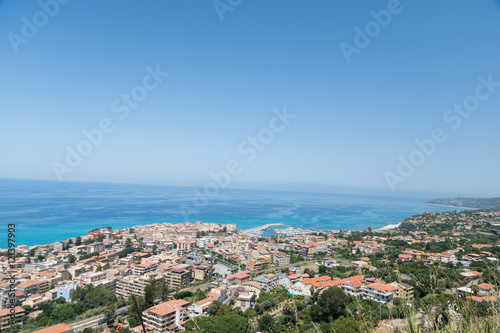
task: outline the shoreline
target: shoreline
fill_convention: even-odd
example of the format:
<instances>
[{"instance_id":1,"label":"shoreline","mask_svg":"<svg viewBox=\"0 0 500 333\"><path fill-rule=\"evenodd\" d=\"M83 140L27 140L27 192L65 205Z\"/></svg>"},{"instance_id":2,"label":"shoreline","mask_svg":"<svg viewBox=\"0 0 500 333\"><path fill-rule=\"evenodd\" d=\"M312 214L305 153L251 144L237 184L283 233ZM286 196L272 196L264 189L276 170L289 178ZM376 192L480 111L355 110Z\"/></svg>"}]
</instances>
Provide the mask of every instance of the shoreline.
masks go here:
<instances>
[{"instance_id":1,"label":"shoreline","mask_svg":"<svg viewBox=\"0 0 500 333\"><path fill-rule=\"evenodd\" d=\"M442 204L437 204L424 202L425 204L430 205L436 206L449 207L465 209L473 210L477 210L480 208L473 208L469 207L457 206Z\"/></svg>"},{"instance_id":2,"label":"shoreline","mask_svg":"<svg viewBox=\"0 0 500 333\"><path fill-rule=\"evenodd\" d=\"M379 228L372 231L384 231L396 229L400 226L402 222L400 222L396 224L389 224L381 228Z\"/></svg>"}]
</instances>

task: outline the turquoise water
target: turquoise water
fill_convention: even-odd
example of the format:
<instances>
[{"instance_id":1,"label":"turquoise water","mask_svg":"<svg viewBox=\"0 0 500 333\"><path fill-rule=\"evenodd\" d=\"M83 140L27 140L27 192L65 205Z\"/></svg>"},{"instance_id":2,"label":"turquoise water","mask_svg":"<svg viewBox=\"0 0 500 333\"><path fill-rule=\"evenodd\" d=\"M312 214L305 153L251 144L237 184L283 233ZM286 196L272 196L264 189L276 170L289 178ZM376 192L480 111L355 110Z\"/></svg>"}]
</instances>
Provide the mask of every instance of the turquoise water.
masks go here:
<instances>
[{"instance_id":1,"label":"turquoise water","mask_svg":"<svg viewBox=\"0 0 500 333\"><path fill-rule=\"evenodd\" d=\"M421 202L429 198L414 198L360 195L339 195L335 194L226 189L216 196L207 198L196 194L195 188L166 186L125 184L69 182L0 179L0 239L0 247L6 248L7 223L15 223L17 227L16 234L17 244L33 245L53 242L84 234L92 229L105 226L116 228L123 228L141 224L162 223L197 222L232 223L243 229L247 229L270 223L283 223L285 228L289 226L315 230L362 230L371 227L375 229L398 222L412 215L428 211L447 211L456 209L448 207L427 205Z\"/></svg>"}]
</instances>

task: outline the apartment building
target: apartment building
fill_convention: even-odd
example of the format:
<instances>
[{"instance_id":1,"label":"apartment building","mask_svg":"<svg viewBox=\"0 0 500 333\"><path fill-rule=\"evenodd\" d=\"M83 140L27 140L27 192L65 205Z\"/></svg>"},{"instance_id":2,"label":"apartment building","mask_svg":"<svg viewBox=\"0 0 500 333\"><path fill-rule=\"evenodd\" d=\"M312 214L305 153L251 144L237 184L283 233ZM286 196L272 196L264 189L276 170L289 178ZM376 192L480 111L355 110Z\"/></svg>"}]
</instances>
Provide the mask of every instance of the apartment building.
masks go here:
<instances>
[{"instance_id":1,"label":"apartment building","mask_svg":"<svg viewBox=\"0 0 500 333\"><path fill-rule=\"evenodd\" d=\"M167 282L171 288L184 288L189 286L191 282L192 274L190 270L183 268L177 269L179 268L174 268L169 270L166 274L166 278Z\"/></svg>"},{"instance_id":2,"label":"apartment building","mask_svg":"<svg viewBox=\"0 0 500 333\"><path fill-rule=\"evenodd\" d=\"M193 276L193 280L199 281L203 281L210 278L211 277L213 272L213 268L209 266L194 266L192 272Z\"/></svg>"},{"instance_id":3,"label":"apartment building","mask_svg":"<svg viewBox=\"0 0 500 333\"><path fill-rule=\"evenodd\" d=\"M51 297L39 294L38 295L34 295L26 298L26 299L22 304L22 306L29 306L32 308L37 308L42 305L44 304L48 304L52 299Z\"/></svg>"},{"instance_id":4,"label":"apartment building","mask_svg":"<svg viewBox=\"0 0 500 333\"><path fill-rule=\"evenodd\" d=\"M136 275L142 275L153 272L158 267L159 263L158 261L149 261L134 266L133 269L133 274Z\"/></svg>"},{"instance_id":5,"label":"apartment building","mask_svg":"<svg viewBox=\"0 0 500 333\"><path fill-rule=\"evenodd\" d=\"M250 259L249 262L249 266L248 266L250 270L261 270L266 267L270 262L271 264L271 259L270 257L266 257L258 256L260 257L255 257Z\"/></svg>"},{"instance_id":6,"label":"apartment building","mask_svg":"<svg viewBox=\"0 0 500 333\"><path fill-rule=\"evenodd\" d=\"M389 285L397 287L397 297L407 301L409 302L413 301L414 297L414 289L411 285L404 283L393 282L388 284Z\"/></svg>"},{"instance_id":7,"label":"apartment building","mask_svg":"<svg viewBox=\"0 0 500 333\"><path fill-rule=\"evenodd\" d=\"M2 332L11 326L18 325L18 324L22 326L23 324L22 318L23 318L25 311L24 309L17 305L14 309L14 313L11 313L11 308L5 308L7 309L0 310L0 332Z\"/></svg>"},{"instance_id":8,"label":"apartment building","mask_svg":"<svg viewBox=\"0 0 500 333\"><path fill-rule=\"evenodd\" d=\"M254 278L253 281L257 282L259 283L265 287L265 291L268 292L271 290L276 288L277 284L277 276L274 274L264 274Z\"/></svg>"},{"instance_id":9,"label":"apartment building","mask_svg":"<svg viewBox=\"0 0 500 333\"><path fill-rule=\"evenodd\" d=\"M273 260L273 263L278 266L285 266L290 264L290 255L286 253L278 251L271 251L272 256Z\"/></svg>"},{"instance_id":10,"label":"apartment building","mask_svg":"<svg viewBox=\"0 0 500 333\"><path fill-rule=\"evenodd\" d=\"M165 332L167 333L176 332L180 330L183 323L189 319L186 313L186 309L189 305L189 302L182 300L173 300L151 307L143 312L143 317L145 325L148 329L150 328L155 332Z\"/></svg>"},{"instance_id":11,"label":"apartment building","mask_svg":"<svg viewBox=\"0 0 500 333\"><path fill-rule=\"evenodd\" d=\"M161 275L149 274L140 276L130 275L116 281L115 292L117 296L121 296L127 298L131 295L140 296L144 295L144 288L148 285L150 281L150 277L157 280L161 278Z\"/></svg>"},{"instance_id":12,"label":"apartment building","mask_svg":"<svg viewBox=\"0 0 500 333\"><path fill-rule=\"evenodd\" d=\"M192 251L196 246L196 241L194 240L179 240L177 244L177 253L180 255Z\"/></svg>"},{"instance_id":13,"label":"apartment building","mask_svg":"<svg viewBox=\"0 0 500 333\"><path fill-rule=\"evenodd\" d=\"M246 271L238 273L231 275L227 277L228 283L228 285L240 285L242 284L250 281L250 278L249 271Z\"/></svg>"},{"instance_id":14,"label":"apartment building","mask_svg":"<svg viewBox=\"0 0 500 333\"><path fill-rule=\"evenodd\" d=\"M68 268L68 272L70 273L73 278L75 278L82 274L86 272L86 268L83 266L79 265L75 265Z\"/></svg>"},{"instance_id":15,"label":"apartment building","mask_svg":"<svg viewBox=\"0 0 500 333\"><path fill-rule=\"evenodd\" d=\"M398 288L394 286L386 284L378 283L372 283L361 287L361 294L363 298L368 299L382 303L392 304L394 299L397 295Z\"/></svg>"},{"instance_id":16,"label":"apartment building","mask_svg":"<svg viewBox=\"0 0 500 333\"><path fill-rule=\"evenodd\" d=\"M57 287L57 298L63 297L66 301L66 302L70 302L71 296L74 290L78 287L78 283L74 281L69 281L71 282L66 282L60 283Z\"/></svg>"},{"instance_id":17,"label":"apartment building","mask_svg":"<svg viewBox=\"0 0 500 333\"><path fill-rule=\"evenodd\" d=\"M24 292L27 296L38 294L43 294L48 291L49 291L50 287L50 282L47 280L28 280L26 281L18 284L17 286L17 290Z\"/></svg>"}]
</instances>

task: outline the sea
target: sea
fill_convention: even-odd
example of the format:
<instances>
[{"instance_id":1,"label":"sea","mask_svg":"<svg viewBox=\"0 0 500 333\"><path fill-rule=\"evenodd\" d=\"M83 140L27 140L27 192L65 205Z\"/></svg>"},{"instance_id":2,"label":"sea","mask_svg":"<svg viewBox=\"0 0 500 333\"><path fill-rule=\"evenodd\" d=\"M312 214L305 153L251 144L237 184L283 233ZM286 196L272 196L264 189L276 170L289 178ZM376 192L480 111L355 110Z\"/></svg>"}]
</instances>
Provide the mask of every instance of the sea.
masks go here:
<instances>
[{"instance_id":1,"label":"sea","mask_svg":"<svg viewBox=\"0 0 500 333\"><path fill-rule=\"evenodd\" d=\"M55 242L85 234L92 229L109 226L115 229L155 223L210 222L225 224L235 224L243 230L273 223L283 223L282 227L270 227L264 235L271 235L276 228L296 227L311 230L365 230L369 227L376 229L399 222L413 215L429 211L452 211L458 208L423 204L423 200L434 199L409 197L274 191L239 189L225 189L204 193L203 189L190 187L133 184L7 179L0 179L0 248L7 248L8 224L15 224L14 236L17 244L35 245Z\"/></svg>"}]
</instances>

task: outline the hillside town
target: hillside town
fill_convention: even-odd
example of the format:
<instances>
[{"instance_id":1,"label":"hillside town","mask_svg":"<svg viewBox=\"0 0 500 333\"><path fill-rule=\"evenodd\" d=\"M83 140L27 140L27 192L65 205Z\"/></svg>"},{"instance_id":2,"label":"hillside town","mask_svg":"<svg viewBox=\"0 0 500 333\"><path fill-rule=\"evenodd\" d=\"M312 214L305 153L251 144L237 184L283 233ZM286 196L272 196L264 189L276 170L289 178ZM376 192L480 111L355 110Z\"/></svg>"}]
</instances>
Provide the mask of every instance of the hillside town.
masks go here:
<instances>
[{"instance_id":1,"label":"hillside town","mask_svg":"<svg viewBox=\"0 0 500 333\"><path fill-rule=\"evenodd\" d=\"M345 332L403 332L416 323L423 327L454 325L454 316L461 320L460 303L473 302L480 316L487 317L498 305L500 240L497 229L500 222L500 210L472 210L443 213L425 213L408 218L395 229L356 231L322 231L265 237L260 234L239 230L235 224L197 223L158 223L117 230L107 227L96 229L82 236L55 243L33 246L17 245L14 259L5 250L0 258L0 332L146 332L212 331L225 332L282 332L333 332L338 325Z\"/></svg>"}]
</instances>

